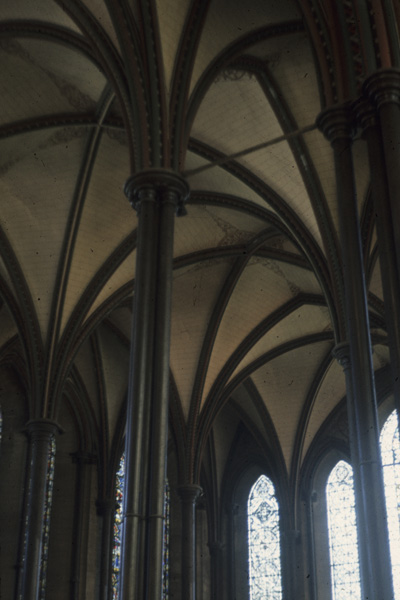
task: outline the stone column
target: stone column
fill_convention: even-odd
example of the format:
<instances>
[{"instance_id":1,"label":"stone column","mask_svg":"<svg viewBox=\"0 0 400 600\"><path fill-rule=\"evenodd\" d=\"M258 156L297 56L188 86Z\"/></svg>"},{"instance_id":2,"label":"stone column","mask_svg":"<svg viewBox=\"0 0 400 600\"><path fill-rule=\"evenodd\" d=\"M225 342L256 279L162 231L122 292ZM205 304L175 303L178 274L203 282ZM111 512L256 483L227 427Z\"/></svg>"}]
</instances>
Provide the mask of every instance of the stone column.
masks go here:
<instances>
[{"instance_id":1,"label":"stone column","mask_svg":"<svg viewBox=\"0 0 400 600\"><path fill-rule=\"evenodd\" d=\"M22 598L34 600L39 599L42 549L42 538L43 534L47 481L48 465L52 442L59 427L54 421L44 419L28 421L27 430L29 443L28 486L25 532L23 546Z\"/></svg>"},{"instance_id":2,"label":"stone column","mask_svg":"<svg viewBox=\"0 0 400 600\"><path fill-rule=\"evenodd\" d=\"M395 211L398 211L400 186L393 202L394 191L396 182L392 180L392 202L389 195L388 179L391 170L390 163L386 165L386 156L377 112L368 100L361 100L355 104L355 110L367 144L371 177L371 190L376 218L382 284L385 308L385 317L387 329L390 353L392 378L392 385L397 409L400 414L400 272L398 259L400 255L398 222L393 217L392 204L395 203ZM368 90L375 90L373 96L377 98L381 109L383 122L387 121L387 113L391 99L389 94L385 104L385 85L387 78L380 79L382 74L373 75L369 83ZM399 99L394 94L393 109L396 115L396 109L400 120L400 112ZM400 170L399 161L396 171L396 176ZM394 151L398 146L400 141L396 140ZM400 151L398 151L398 159L400 162ZM388 151L392 154L391 145Z\"/></svg>"},{"instance_id":3,"label":"stone column","mask_svg":"<svg viewBox=\"0 0 400 600\"><path fill-rule=\"evenodd\" d=\"M227 596L224 592L224 587L223 583L227 581L227 573L224 574L223 553L224 544L220 540L215 540L208 543L211 563L210 567L211 577L211 596L213 600L220 600Z\"/></svg>"},{"instance_id":4,"label":"stone column","mask_svg":"<svg viewBox=\"0 0 400 600\"><path fill-rule=\"evenodd\" d=\"M182 507L182 584L181 598L185 600L195 600L196 590L196 562L195 539L196 541L195 530L196 525L195 512L196 503L202 491L200 486L193 484L179 486L178 491L181 499Z\"/></svg>"},{"instance_id":5,"label":"stone column","mask_svg":"<svg viewBox=\"0 0 400 600\"><path fill-rule=\"evenodd\" d=\"M162 592L163 539L164 523L164 498L168 425L169 351L174 224L175 214L183 214L183 202L190 193L186 181L179 175L171 171L159 169L151 169L131 177L124 188L132 206L138 211L138 240L137 247L130 373L128 399L126 445L125 449L126 473L123 514L122 556L120 592L121 600L160 600Z\"/></svg>"},{"instance_id":6,"label":"stone column","mask_svg":"<svg viewBox=\"0 0 400 600\"><path fill-rule=\"evenodd\" d=\"M113 520L116 504L115 499L103 498L96 501L97 513L102 519L102 526L100 565L100 600L108 600L111 596L111 561L113 526Z\"/></svg>"},{"instance_id":7,"label":"stone column","mask_svg":"<svg viewBox=\"0 0 400 600\"><path fill-rule=\"evenodd\" d=\"M296 600L301 600L304 596L304 591L303 580L300 584L300 575L302 571L301 566L302 561L299 554L300 546L301 534L299 530L293 529L282 530L282 557L281 561L282 565L282 579L285 598Z\"/></svg>"},{"instance_id":8,"label":"stone column","mask_svg":"<svg viewBox=\"0 0 400 600\"><path fill-rule=\"evenodd\" d=\"M400 71L396 69L389 69L376 72L367 79L364 85L364 93L376 107L381 135L381 140L377 148L383 147L385 168L387 179L387 188L392 220L397 264L397 277L400 278L400 204L398 200L400 192L400 116Z\"/></svg>"},{"instance_id":9,"label":"stone column","mask_svg":"<svg viewBox=\"0 0 400 600\"><path fill-rule=\"evenodd\" d=\"M331 143L334 152L337 192L337 201L344 276L346 323L351 356L351 386L346 400L351 404L348 412L354 416L353 430L350 434L357 449L353 462L355 477L360 483L360 494L356 496L357 527L358 531L362 594L363 598L392 600L393 593L383 480L379 444L379 431L377 415L367 301L356 196L352 155L352 115L348 105L327 109L318 117L318 125Z\"/></svg>"}]
</instances>

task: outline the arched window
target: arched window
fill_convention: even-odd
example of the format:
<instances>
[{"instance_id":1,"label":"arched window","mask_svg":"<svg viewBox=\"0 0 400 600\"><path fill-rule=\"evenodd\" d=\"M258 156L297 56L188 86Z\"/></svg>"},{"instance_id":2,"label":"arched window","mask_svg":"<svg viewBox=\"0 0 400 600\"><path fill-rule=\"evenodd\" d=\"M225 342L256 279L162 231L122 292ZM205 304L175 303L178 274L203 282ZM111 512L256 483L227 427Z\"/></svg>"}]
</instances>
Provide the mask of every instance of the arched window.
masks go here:
<instances>
[{"instance_id":1,"label":"arched window","mask_svg":"<svg viewBox=\"0 0 400 600\"><path fill-rule=\"evenodd\" d=\"M261 475L250 490L247 507L248 525L249 572L250 600L263 600L267 598L271 600L282 600L281 560L280 547L279 512L278 502L275 495L275 490L271 480L264 475Z\"/></svg>"},{"instance_id":2,"label":"arched window","mask_svg":"<svg viewBox=\"0 0 400 600\"><path fill-rule=\"evenodd\" d=\"M352 468L347 462L340 460L332 470L329 476L326 487L330 559L331 571L332 600L346 600L350 598L357 600L361 599L361 594L356 519L353 476Z\"/></svg>"},{"instance_id":3,"label":"arched window","mask_svg":"<svg viewBox=\"0 0 400 600\"><path fill-rule=\"evenodd\" d=\"M114 518L112 555L112 571L111 576L112 600L118 600L119 596L118 591L120 572L121 548L122 522L122 513L125 478L125 454L123 453L117 470L115 488L116 508ZM170 496L168 480L167 479L164 497L164 512L165 516L164 533L163 577L163 600L168 600L169 572L169 524Z\"/></svg>"},{"instance_id":4,"label":"arched window","mask_svg":"<svg viewBox=\"0 0 400 600\"><path fill-rule=\"evenodd\" d=\"M54 437L53 437L50 444L46 480L46 490L44 516L44 524L42 536L42 552L41 561L40 584L40 591L39 596L40 600L44 600L46 595L47 568L49 549L50 521L52 504L55 464L56 444Z\"/></svg>"},{"instance_id":5,"label":"arched window","mask_svg":"<svg viewBox=\"0 0 400 600\"><path fill-rule=\"evenodd\" d=\"M388 523L390 547L394 590L396 600L400 600L400 446L398 420L396 411L393 411L387 419L381 432L380 440L384 480Z\"/></svg>"}]
</instances>

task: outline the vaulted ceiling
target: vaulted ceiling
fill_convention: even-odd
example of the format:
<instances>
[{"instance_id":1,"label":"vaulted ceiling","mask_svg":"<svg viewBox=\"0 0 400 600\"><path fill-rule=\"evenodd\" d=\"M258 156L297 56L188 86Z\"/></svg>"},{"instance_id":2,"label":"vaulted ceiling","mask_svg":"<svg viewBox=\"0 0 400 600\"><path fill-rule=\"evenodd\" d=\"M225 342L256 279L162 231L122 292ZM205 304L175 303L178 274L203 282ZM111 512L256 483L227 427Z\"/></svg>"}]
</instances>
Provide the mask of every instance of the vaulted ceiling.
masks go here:
<instances>
[{"instance_id":1,"label":"vaulted ceiling","mask_svg":"<svg viewBox=\"0 0 400 600\"><path fill-rule=\"evenodd\" d=\"M184 172L191 188L186 217L176 218L171 359L171 433L183 452L192 452L193 468L198 468L210 431L219 431L218 469L222 470L240 420L277 452L288 474L297 471L318 431L345 394L344 375L330 354L336 342L343 340L342 285L334 168L331 147L314 125L317 116L327 104L345 99L357 86L356 53L342 52L345 75L341 78L331 29L342 25L332 2L273 0L155 0L132 2L121 0L18 0L2 3L0 10L0 229L1 357L18 368L29 398L31 416L57 417L63 395L68 398L80 427L83 446L100 449L105 462L121 430L127 389L137 218L122 190L132 172L156 165ZM375 235L368 191L369 179L365 144L360 138L354 143L356 175L377 369L388 363ZM354 19L353 2L345 2L347 25Z\"/></svg>"}]
</instances>

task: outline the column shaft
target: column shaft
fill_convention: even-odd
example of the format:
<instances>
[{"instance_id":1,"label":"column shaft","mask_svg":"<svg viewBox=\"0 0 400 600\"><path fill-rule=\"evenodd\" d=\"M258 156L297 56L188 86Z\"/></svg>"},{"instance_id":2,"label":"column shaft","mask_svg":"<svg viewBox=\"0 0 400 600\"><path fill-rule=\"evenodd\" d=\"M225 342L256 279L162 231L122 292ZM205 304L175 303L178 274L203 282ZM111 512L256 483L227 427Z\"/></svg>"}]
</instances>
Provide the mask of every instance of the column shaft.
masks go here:
<instances>
[{"instance_id":1,"label":"column shaft","mask_svg":"<svg viewBox=\"0 0 400 600\"><path fill-rule=\"evenodd\" d=\"M319 118L319 125L330 140L334 151L339 222L344 273L346 321L351 356L352 392L346 398L351 405L348 413L354 416L350 436L355 440L356 455L353 459L353 467L360 484L355 490L362 591L364 597L382 600L391 600L393 596L393 587L391 581L390 557L382 470L379 446L379 430L378 426L366 291L356 199L352 154L351 115L347 107L326 110Z\"/></svg>"},{"instance_id":2,"label":"column shaft","mask_svg":"<svg viewBox=\"0 0 400 600\"><path fill-rule=\"evenodd\" d=\"M364 86L365 95L376 106L376 112L361 103L359 113L361 125L367 142L371 175L371 189L375 207L381 270L381 274L391 362L392 380L396 405L400 419L400 207L399 203L400 185L400 71L391 69L384 71L378 71L368 78Z\"/></svg>"},{"instance_id":3,"label":"column shaft","mask_svg":"<svg viewBox=\"0 0 400 600\"><path fill-rule=\"evenodd\" d=\"M196 590L196 571L195 528L196 526L195 513L196 502L202 490L199 486L192 484L188 484L178 488L182 504L182 584L181 597L185 600L195 600Z\"/></svg>"},{"instance_id":4,"label":"column shaft","mask_svg":"<svg viewBox=\"0 0 400 600\"><path fill-rule=\"evenodd\" d=\"M42 541L44 522L44 515L46 496L48 465L52 442L58 427L54 422L45 419L29 422L27 427L30 449L29 454L28 475L29 485L23 556L22 594L22 598L35 600L39 599L42 549Z\"/></svg>"},{"instance_id":5,"label":"column shaft","mask_svg":"<svg viewBox=\"0 0 400 600\"><path fill-rule=\"evenodd\" d=\"M126 466L120 595L122 600L160 600L162 593L162 580L164 521L164 500L168 422L169 359L174 217L182 201L188 194L187 184L180 176L172 172L154 169L136 175L129 179L125 188L130 201L138 211L138 240L136 266L130 376L128 398L128 411L125 458Z\"/></svg>"}]
</instances>

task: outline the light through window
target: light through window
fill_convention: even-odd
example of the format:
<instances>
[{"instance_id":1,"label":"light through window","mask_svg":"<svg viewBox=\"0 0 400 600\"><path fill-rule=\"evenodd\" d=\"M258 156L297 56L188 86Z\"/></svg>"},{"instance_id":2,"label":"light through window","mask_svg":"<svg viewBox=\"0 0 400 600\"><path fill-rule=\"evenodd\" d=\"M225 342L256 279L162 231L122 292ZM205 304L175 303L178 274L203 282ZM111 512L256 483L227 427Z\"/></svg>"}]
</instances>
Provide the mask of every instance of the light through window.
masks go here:
<instances>
[{"instance_id":1,"label":"light through window","mask_svg":"<svg viewBox=\"0 0 400 600\"><path fill-rule=\"evenodd\" d=\"M381 433L380 439L386 502L391 558L394 590L396 600L400 600L400 445L397 413L394 410L386 421Z\"/></svg>"},{"instance_id":2,"label":"light through window","mask_svg":"<svg viewBox=\"0 0 400 600\"><path fill-rule=\"evenodd\" d=\"M358 549L353 476L352 467L346 461L339 461L332 471L328 479L326 489L328 516L329 543L331 571L332 595L332 600L361 600L361 594Z\"/></svg>"},{"instance_id":3,"label":"light through window","mask_svg":"<svg viewBox=\"0 0 400 600\"><path fill-rule=\"evenodd\" d=\"M270 479L262 474L253 486L249 494L247 510L248 520L249 573L250 600L282 600L282 595L280 543L279 518L279 508L274 487Z\"/></svg>"}]
</instances>

